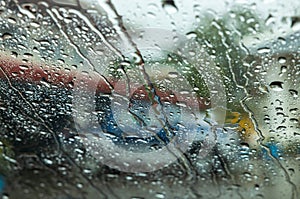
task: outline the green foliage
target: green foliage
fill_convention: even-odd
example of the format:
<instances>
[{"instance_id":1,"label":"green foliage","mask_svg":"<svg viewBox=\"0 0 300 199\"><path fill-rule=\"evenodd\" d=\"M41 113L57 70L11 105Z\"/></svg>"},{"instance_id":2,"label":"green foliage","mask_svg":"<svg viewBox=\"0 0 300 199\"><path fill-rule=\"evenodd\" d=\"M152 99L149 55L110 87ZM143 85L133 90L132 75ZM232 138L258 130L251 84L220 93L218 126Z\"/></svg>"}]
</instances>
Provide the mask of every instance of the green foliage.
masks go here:
<instances>
[{"instance_id":1,"label":"green foliage","mask_svg":"<svg viewBox=\"0 0 300 199\"><path fill-rule=\"evenodd\" d=\"M4 175L8 175L11 169L11 165L10 163L5 157L13 158L14 156L14 152L13 152L11 144L6 140L2 138L1 137L0 142L0 174Z\"/></svg>"},{"instance_id":2,"label":"green foliage","mask_svg":"<svg viewBox=\"0 0 300 199\"><path fill-rule=\"evenodd\" d=\"M247 55L247 50L240 41L244 38L243 37L255 34L264 31L265 28L262 21L256 13L247 7L235 7L221 16L217 16L207 13L203 15L197 29L192 32L197 35L196 39L199 44L204 47L206 52L212 57L216 65L221 68L221 74L226 89L229 106L235 106L239 106L239 100L243 97L244 93L237 85L245 86L246 80L243 76L247 71L247 67L243 66L243 61ZM198 97L204 97L209 98L210 94L206 84L196 68L193 65L193 63L185 63L180 56L170 53L162 60L152 60L146 64L150 64L157 62L166 65L171 65L187 79L190 85L197 89L196 93ZM119 79L129 70L134 70L139 67L131 63L125 65L119 64L123 62L119 61L110 67L109 72L110 76Z\"/></svg>"},{"instance_id":3,"label":"green foliage","mask_svg":"<svg viewBox=\"0 0 300 199\"><path fill-rule=\"evenodd\" d=\"M157 60L145 61L145 67L149 67L152 65L156 65L158 64L162 66L172 68L172 70L177 72L184 77L192 88L198 88L193 91L197 97L209 98L210 94L209 90L206 84L198 70L191 64L186 62L183 58L174 53L168 53L164 59ZM109 76L115 79L120 79L126 73L133 71L138 74L135 78L141 78L145 85L148 83L143 79L143 75L140 70L138 64L128 62L125 66L123 61L120 61L115 64L110 66L109 71ZM156 82L151 82L154 86L159 87Z\"/></svg>"},{"instance_id":4,"label":"green foliage","mask_svg":"<svg viewBox=\"0 0 300 199\"><path fill-rule=\"evenodd\" d=\"M194 30L198 38L196 38L200 45L204 46L206 51L214 60L216 65L221 68L221 73L226 90L229 108L237 108L239 102L245 93L236 85L244 86L246 83L246 79L243 75L247 73L247 67L244 66L244 60L247 55L247 50L241 41L244 37L264 31L265 28L262 22L254 12L248 8L237 7L221 16L216 16L209 14L203 15L201 22L196 30Z\"/></svg>"}]
</instances>

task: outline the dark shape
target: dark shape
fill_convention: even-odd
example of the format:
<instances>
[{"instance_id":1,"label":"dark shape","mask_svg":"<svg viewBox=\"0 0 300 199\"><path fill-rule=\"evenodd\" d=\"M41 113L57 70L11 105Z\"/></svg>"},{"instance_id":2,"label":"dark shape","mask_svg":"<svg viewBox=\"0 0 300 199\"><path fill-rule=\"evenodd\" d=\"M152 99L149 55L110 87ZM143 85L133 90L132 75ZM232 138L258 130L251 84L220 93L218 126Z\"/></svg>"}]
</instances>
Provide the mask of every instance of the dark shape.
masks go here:
<instances>
[{"instance_id":1,"label":"dark shape","mask_svg":"<svg viewBox=\"0 0 300 199\"><path fill-rule=\"evenodd\" d=\"M293 27L298 23L300 23L300 17L299 16L295 16L290 18L292 19L291 27Z\"/></svg>"}]
</instances>

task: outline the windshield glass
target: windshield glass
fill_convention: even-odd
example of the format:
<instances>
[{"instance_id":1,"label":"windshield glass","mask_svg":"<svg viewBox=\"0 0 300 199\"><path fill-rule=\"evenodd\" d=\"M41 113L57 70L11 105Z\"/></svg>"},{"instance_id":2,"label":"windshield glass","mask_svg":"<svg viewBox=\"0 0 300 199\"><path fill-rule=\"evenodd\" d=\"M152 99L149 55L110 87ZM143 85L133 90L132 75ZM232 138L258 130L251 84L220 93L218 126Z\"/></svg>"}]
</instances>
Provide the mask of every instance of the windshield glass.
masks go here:
<instances>
[{"instance_id":1,"label":"windshield glass","mask_svg":"<svg viewBox=\"0 0 300 199\"><path fill-rule=\"evenodd\" d=\"M247 1L240 0L216 1L172 0L129 1L115 0L0 0L0 192L3 198L48 198L52 199L91 198L275 198L287 198L296 199L300 197L300 114L299 94L300 72L300 1L257 0Z\"/></svg>"}]
</instances>

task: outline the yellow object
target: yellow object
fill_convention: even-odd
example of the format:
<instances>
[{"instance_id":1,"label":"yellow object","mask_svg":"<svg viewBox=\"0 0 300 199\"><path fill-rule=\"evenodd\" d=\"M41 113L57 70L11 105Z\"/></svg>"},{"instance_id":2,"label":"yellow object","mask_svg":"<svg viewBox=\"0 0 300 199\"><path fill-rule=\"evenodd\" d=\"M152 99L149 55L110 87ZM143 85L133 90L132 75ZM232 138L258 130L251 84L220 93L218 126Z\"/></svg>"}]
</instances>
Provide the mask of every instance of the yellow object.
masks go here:
<instances>
[{"instance_id":1,"label":"yellow object","mask_svg":"<svg viewBox=\"0 0 300 199\"><path fill-rule=\"evenodd\" d=\"M255 147L258 145L257 140L259 139L259 135L258 132L256 132L254 124L252 120L249 116L249 114L245 112L241 113L237 112L232 112L228 111L227 110L225 123L229 123L234 125L236 124L238 125L237 130L240 134L241 139L245 142L249 144L250 147Z\"/></svg>"}]
</instances>

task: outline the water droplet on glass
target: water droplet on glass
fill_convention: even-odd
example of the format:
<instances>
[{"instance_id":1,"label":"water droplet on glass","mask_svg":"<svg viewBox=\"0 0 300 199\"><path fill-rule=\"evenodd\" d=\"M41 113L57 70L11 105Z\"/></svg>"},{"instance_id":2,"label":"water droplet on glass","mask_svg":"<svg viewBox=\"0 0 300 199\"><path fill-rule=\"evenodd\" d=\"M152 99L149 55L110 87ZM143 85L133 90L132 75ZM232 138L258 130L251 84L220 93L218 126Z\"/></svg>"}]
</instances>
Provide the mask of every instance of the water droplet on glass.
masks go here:
<instances>
[{"instance_id":1,"label":"water droplet on glass","mask_svg":"<svg viewBox=\"0 0 300 199\"><path fill-rule=\"evenodd\" d=\"M278 37L278 42L279 40L281 44L284 45L287 43L285 38L281 37Z\"/></svg>"},{"instance_id":2,"label":"water droplet on glass","mask_svg":"<svg viewBox=\"0 0 300 199\"><path fill-rule=\"evenodd\" d=\"M177 78L178 77L178 73L176 72L169 72L168 75L170 78Z\"/></svg>"},{"instance_id":3,"label":"water droplet on glass","mask_svg":"<svg viewBox=\"0 0 300 199\"><path fill-rule=\"evenodd\" d=\"M291 118L290 121L290 122L295 124L299 124L299 120L295 118Z\"/></svg>"},{"instance_id":4,"label":"water droplet on glass","mask_svg":"<svg viewBox=\"0 0 300 199\"><path fill-rule=\"evenodd\" d=\"M296 114L298 110L298 108L293 108L289 110L292 114Z\"/></svg>"},{"instance_id":5,"label":"water droplet on glass","mask_svg":"<svg viewBox=\"0 0 300 199\"><path fill-rule=\"evenodd\" d=\"M291 28L295 31L300 30L300 17L296 16L291 18L292 20L291 24Z\"/></svg>"},{"instance_id":6,"label":"water droplet on glass","mask_svg":"<svg viewBox=\"0 0 300 199\"><path fill-rule=\"evenodd\" d=\"M279 57L278 60L279 63L282 64L286 63L286 61L287 61L285 57Z\"/></svg>"},{"instance_id":7,"label":"water droplet on glass","mask_svg":"<svg viewBox=\"0 0 300 199\"><path fill-rule=\"evenodd\" d=\"M10 17L10 18L7 19L8 22L12 24L15 24L17 22L15 18Z\"/></svg>"},{"instance_id":8,"label":"water droplet on glass","mask_svg":"<svg viewBox=\"0 0 300 199\"><path fill-rule=\"evenodd\" d=\"M164 199L165 197L165 195L161 193L158 193L154 196L159 199Z\"/></svg>"},{"instance_id":9,"label":"water droplet on glass","mask_svg":"<svg viewBox=\"0 0 300 199\"><path fill-rule=\"evenodd\" d=\"M288 128L285 126L279 126L275 129L278 131L284 131Z\"/></svg>"},{"instance_id":10,"label":"water droplet on glass","mask_svg":"<svg viewBox=\"0 0 300 199\"><path fill-rule=\"evenodd\" d=\"M3 194L2 199L9 199L9 195L5 194Z\"/></svg>"},{"instance_id":11,"label":"water droplet on glass","mask_svg":"<svg viewBox=\"0 0 300 199\"><path fill-rule=\"evenodd\" d=\"M12 37L13 36L9 33L3 33L2 35L2 39L5 40L11 39Z\"/></svg>"},{"instance_id":12,"label":"water droplet on glass","mask_svg":"<svg viewBox=\"0 0 300 199\"><path fill-rule=\"evenodd\" d=\"M164 0L162 4L162 6L167 13L169 14L173 14L177 12L178 10L177 6L176 6L174 1L172 0Z\"/></svg>"},{"instance_id":13,"label":"water droplet on glass","mask_svg":"<svg viewBox=\"0 0 300 199\"><path fill-rule=\"evenodd\" d=\"M291 97L297 98L298 96L298 91L297 91L293 89L289 89L289 93L293 96Z\"/></svg>"},{"instance_id":14,"label":"water droplet on glass","mask_svg":"<svg viewBox=\"0 0 300 199\"><path fill-rule=\"evenodd\" d=\"M265 21L265 24L268 26L275 22L275 19L270 13L268 17Z\"/></svg>"},{"instance_id":15,"label":"water droplet on glass","mask_svg":"<svg viewBox=\"0 0 300 199\"><path fill-rule=\"evenodd\" d=\"M83 184L79 183L78 182L76 186L80 189L84 188L83 187Z\"/></svg>"},{"instance_id":16,"label":"water droplet on glass","mask_svg":"<svg viewBox=\"0 0 300 199\"><path fill-rule=\"evenodd\" d=\"M283 89L283 82L279 81L274 81L270 83L270 88L275 91L282 91Z\"/></svg>"},{"instance_id":17,"label":"water droplet on glass","mask_svg":"<svg viewBox=\"0 0 300 199\"><path fill-rule=\"evenodd\" d=\"M197 33L192 31L193 32L188 32L186 35L188 39L192 39L197 37Z\"/></svg>"},{"instance_id":18,"label":"water droplet on glass","mask_svg":"<svg viewBox=\"0 0 300 199\"><path fill-rule=\"evenodd\" d=\"M35 4L31 3L24 3L24 5L23 3L21 7L26 10L28 10L34 13L37 12L37 6Z\"/></svg>"},{"instance_id":19,"label":"water droplet on glass","mask_svg":"<svg viewBox=\"0 0 300 199\"><path fill-rule=\"evenodd\" d=\"M156 14L153 12L149 11L148 13L147 11L147 16L151 17L152 18L156 18Z\"/></svg>"},{"instance_id":20,"label":"water droplet on glass","mask_svg":"<svg viewBox=\"0 0 300 199\"><path fill-rule=\"evenodd\" d=\"M265 54L270 52L271 51L270 48L266 47L261 47L263 48L258 48L257 51L259 54Z\"/></svg>"},{"instance_id":21,"label":"water droplet on glass","mask_svg":"<svg viewBox=\"0 0 300 199\"><path fill-rule=\"evenodd\" d=\"M281 69L281 73L286 73L287 71L287 66L282 66Z\"/></svg>"}]
</instances>

